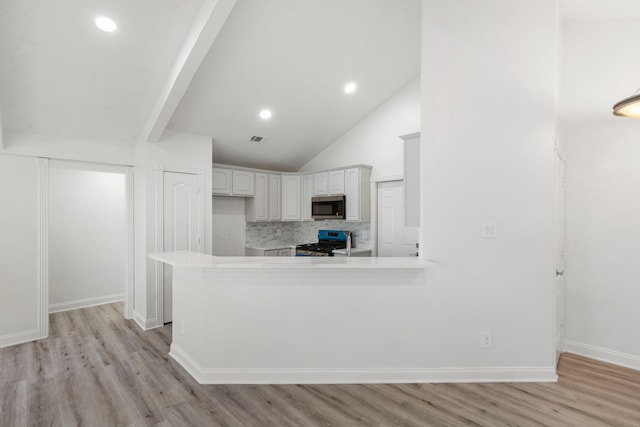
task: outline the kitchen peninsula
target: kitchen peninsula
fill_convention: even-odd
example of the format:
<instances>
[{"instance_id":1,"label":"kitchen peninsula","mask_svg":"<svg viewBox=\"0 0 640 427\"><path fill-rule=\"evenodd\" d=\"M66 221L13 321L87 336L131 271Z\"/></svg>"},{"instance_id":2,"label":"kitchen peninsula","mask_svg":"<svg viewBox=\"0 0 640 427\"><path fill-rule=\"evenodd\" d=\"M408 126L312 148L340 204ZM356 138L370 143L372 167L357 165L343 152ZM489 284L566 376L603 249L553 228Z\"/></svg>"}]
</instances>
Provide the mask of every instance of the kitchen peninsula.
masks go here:
<instances>
[{"instance_id":1,"label":"kitchen peninsula","mask_svg":"<svg viewBox=\"0 0 640 427\"><path fill-rule=\"evenodd\" d=\"M219 257L193 252L170 252L150 255L153 259L173 266L173 337L170 353L199 383L350 383L426 381L425 372L415 368L420 366L420 324L424 319L421 303L429 294L427 275L433 263L416 258L336 257Z\"/></svg>"}]
</instances>

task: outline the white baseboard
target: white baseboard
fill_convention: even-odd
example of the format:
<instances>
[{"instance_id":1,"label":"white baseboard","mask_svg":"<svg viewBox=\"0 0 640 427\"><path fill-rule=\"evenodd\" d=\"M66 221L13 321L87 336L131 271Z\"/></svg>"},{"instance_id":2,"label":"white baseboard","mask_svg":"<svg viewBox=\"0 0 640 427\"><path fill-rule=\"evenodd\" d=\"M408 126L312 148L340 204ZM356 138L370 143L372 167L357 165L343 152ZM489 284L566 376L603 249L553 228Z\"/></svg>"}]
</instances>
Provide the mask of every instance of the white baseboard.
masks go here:
<instances>
[{"instance_id":1,"label":"white baseboard","mask_svg":"<svg viewBox=\"0 0 640 427\"><path fill-rule=\"evenodd\" d=\"M212 369L203 367L175 344L171 344L169 355L191 374L201 384L342 384L365 383L460 383L483 382L557 382L555 367L473 368L413 369L264 369Z\"/></svg>"},{"instance_id":2,"label":"white baseboard","mask_svg":"<svg viewBox=\"0 0 640 427\"><path fill-rule=\"evenodd\" d=\"M124 301L124 295L123 293L117 294L91 298L84 299L61 303L49 304L49 314L54 313L72 310L105 304L116 302Z\"/></svg>"},{"instance_id":3,"label":"white baseboard","mask_svg":"<svg viewBox=\"0 0 640 427\"><path fill-rule=\"evenodd\" d=\"M24 331L0 336L0 348L24 343L40 339L45 338L39 329L33 329L35 330Z\"/></svg>"},{"instance_id":4,"label":"white baseboard","mask_svg":"<svg viewBox=\"0 0 640 427\"><path fill-rule=\"evenodd\" d=\"M136 311L134 311L133 315L133 319L138 325L141 329L145 331L158 327L156 318L147 319Z\"/></svg>"},{"instance_id":5,"label":"white baseboard","mask_svg":"<svg viewBox=\"0 0 640 427\"><path fill-rule=\"evenodd\" d=\"M569 340L565 340L564 345L564 351L598 360L609 363L633 369L640 370L640 356L628 354L591 345Z\"/></svg>"}]
</instances>

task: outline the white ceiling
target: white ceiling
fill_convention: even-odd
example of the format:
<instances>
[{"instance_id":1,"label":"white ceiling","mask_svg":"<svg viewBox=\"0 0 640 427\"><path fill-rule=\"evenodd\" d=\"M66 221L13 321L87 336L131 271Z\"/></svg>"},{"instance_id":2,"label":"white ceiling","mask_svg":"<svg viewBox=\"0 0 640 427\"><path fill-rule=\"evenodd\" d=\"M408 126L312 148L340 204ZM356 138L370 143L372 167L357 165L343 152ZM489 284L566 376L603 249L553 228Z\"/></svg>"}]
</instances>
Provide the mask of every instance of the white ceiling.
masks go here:
<instances>
[{"instance_id":1,"label":"white ceiling","mask_svg":"<svg viewBox=\"0 0 640 427\"><path fill-rule=\"evenodd\" d=\"M192 82L168 126L172 130L189 132L212 137L214 141L214 162L282 170L296 170L417 76L420 70L420 0L325 0L321 1L281 0L239 0ZM349 79L358 83L358 91L349 97L342 92L343 86ZM273 118L266 122L257 117L262 107L273 110ZM266 142L257 145L246 142L254 135L267 136Z\"/></svg>"},{"instance_id":2,"label":"white ceiling","mask_svg":"<svg viewBox=\"0 0 640 427\"><path fill-rule=\"evenodd\" d=\"M4 132L32 133L75 139L88 139L118 144L134 144L152 108L201 5L202 0L146 0L124 1L76 0L53 1L49 0L1 0L0 5L0 102ZM109 15L117 21L119 28L116 33L105 33L98 30L92 21L99 13Z\"/></svg>"},{"instance_id":3,"label":"white ceiling","mask_svg":"<svg viewBox=\"0 0 640 427\"><path fill-rule=\"evenodd\" d=\"M284 170L296 170L420 74L420 0L239 0L230 15L198 69L183 98L181 91L172 101L178 105L167 128L208 136L214 140L214 158L216 162ZM1 0L0 5L0 104L3 134L15 132L112 143L132 147L143 132L179 58L179 53L195 28L208 0L144 0L126 1L84 0ZM561 0L562 19L640 19L640 0ZM99 32L92 23L95 16L102 13L113 16L120 26L118 32L110 34ZM346 97L341 88L350 79L359 84L356 94ZM273 109L273 119L266 123L256 116L261 108ZM246 142L253 135L267 136L265 144L255 146ZM164 110L174 111L168 102Z\"/></svg>"}]
</instances>

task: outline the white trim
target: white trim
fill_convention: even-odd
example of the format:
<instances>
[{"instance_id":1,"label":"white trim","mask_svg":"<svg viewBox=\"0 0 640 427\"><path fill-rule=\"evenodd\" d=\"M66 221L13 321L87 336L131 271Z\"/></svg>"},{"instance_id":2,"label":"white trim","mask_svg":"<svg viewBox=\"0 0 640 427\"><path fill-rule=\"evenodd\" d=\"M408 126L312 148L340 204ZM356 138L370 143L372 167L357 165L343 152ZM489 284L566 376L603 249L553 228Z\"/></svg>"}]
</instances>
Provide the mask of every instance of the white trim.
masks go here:
<instances>
[{"instance_id":1,"label":"white trim","mask_svg":"<svg viewBox=\"0 0 640 427\"><path fill-rule=\"evenodd\" d=\"M48 309L49 299L49 245L48 241L49 227L49 159L39 158L38 161L38 246L38 289L37 293L38 297L37 305L38 309L37 324L37 335L34 339L47 338L49 330L49 313Z\"/></svg>"},{"instance_id":2,"label":"white trim","mask_svg":"<svg viewBox=\"0 0 640 427\"><path fill-rule=\"evenodd\" d=\"M289 369L275 368L253 369L238 369L232 368L214 369L204 368L174 343L170 347L169 355L175 360L201 384L339 384L362 383L459 383L482 382L557 382L555 367L489 367L481 368L393 369L305 369L295 368Z\"/></svg>"},{"instance_id":3,"label":"white trim","mask_svg":"<svg viewBox=\"0 0 640 427\"><path fill-rule=\"evenodd\" d=\"M156 318L148 319L147 319L136 311L134 311L133 314L133 319L140 328L145 331L156 328L159 326Z\"/></svg>"},{"instance_id":4,"label":"white trim","mask_svg":"<svg viewBox=\"0 0 640 427\"><path fill-rule=\"evenodd\" d=\"M633 369L640 370L640 356L620 352L574 341L568 340L564 340L564 351L566 352L584 356L601 361L629 368Z\"/></svg>"},{"instance_id":5,"label":"white trim","mask_svg":"<svg viewBox=\"0 0 640 427\"><path fill-rule=\"evenodd\" d=\"M125 282L124 319L133 319L133 309L135 305L135 253L134 238L135 234L134 223L134 167L127 167L125 170L125 208L126 212L125 233L126 238L125 273Z\"/></svg>"},{"instance_id":6,"label":"white trim","mask_svg":"<svg viewBox=\"0 0 640 427\"><path fill-rule=\"evenodd\" d=\"M388 174L376 177L375 180L373 178L372 181L377 183L381 182L400 181L404 180L404 175L401 173L397 174Z\"/></svg>"},{"instance_id":7,"label":"white trim","mask_svg":"<svg viewBox=\"0 0 640 427\"><path fill-rule=\"evenodd\" d=\"M421 132L420 131L400 136L398 137L404 141L408 141L410 140L419 139L421 136Z\"/></svg>"},{"instance_id":8,"label":"white trim","mask_svg":"<svg viewBox=\"0 0 640 427\"><path fill-rule=\"evenodd\" d=\"M123 301L125 300L125 295L121 293L122 294L117 294L83 299L60 303L50 304L49 307L49 313L54 313L72 310L106 304Z\"/></svg>"},{"instance_id":9,"label":"white trim","mask_svg":"<svg viewBox=\"0 0 640 427\"><path fill-rule=\"evenodd\" d=\"M26 331L22 331L1 336L0 337L0 348L16 345L41 339L47 337L41 335L41 331L40 328L36 329Z\"/></svg>"},{"instance_id":10,"label":"white trim","mask_svg":"<svg viewBox=\"0 0 640 427\"><path fill-rule=\"evenodd\" d=\"M164 251L164 166L160 164L155 167L154 173L155 177L155 198L156 202L155 211L155 245L154 252L159 253ZM164 264L156 261L154 270L155 274L156 292L156 318L158 323L163 324L164 316Z\"/></svg>"},{"instance_id":11,"label":"white trim","mask_svg":"<svg viewBox=\"0 0 640 427\"><path fill-rule=\"evenodd\" d=\"M106 163L92 162L80 160L68 160L50 159L49 166L50 169L74 170L79 171L102 172L111 173L125 173L130 166L119 165Z\"/></svg>"}]
</instances>

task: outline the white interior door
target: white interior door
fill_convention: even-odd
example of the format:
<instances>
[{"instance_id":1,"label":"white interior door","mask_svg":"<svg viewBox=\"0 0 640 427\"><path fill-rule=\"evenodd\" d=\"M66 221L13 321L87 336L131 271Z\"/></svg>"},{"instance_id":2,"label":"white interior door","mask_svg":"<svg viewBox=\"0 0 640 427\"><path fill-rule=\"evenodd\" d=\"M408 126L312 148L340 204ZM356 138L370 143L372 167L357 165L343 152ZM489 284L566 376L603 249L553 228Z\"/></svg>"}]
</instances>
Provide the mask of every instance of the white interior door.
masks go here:
<instances>
[{"instance_id":1,"label":"white interior door","mask_svg":"<svg viewBox=\"0 0 640 427\"><path fill-rule=\"evenodd\" d=\"M404 185L403 181L390 181L378 183L378 256L383 257L397 257L416 256L418 252L416 246L418 242L418 233L419 227L409 227L405 226L405 216Z\"/></svg>"},{"instance_id":2,"label":"white interior door","mask_svg":"<svg viewBox=\"0 0 640 427\"><path fill-rule=\"evenodd\" d=\"M565 289L564 270L565 266L564 259L564 198L565 190L564 186L565 176L565 167L564 160L559 153L556 152L556 249L556 266L555 289L555 341L556 363L558 362L560 355L564 348L565 324Z\"/></svg>"},{"instance_id":3,"label":"white interior door","mask_svg":"<svg viewBox=\"0 0 640 427\"><path fill-rule=\"evenodd\" d=\"M200 230L201 226L199 222L198 176L193 174L165 172L164 177L163 212L164 220L163 229L164 241L164 251L177 251L181 250L200 251ZM172 276L171 267L165 264L163 275L163 323L172 322Z\"/></svg>"}]
</instances>

